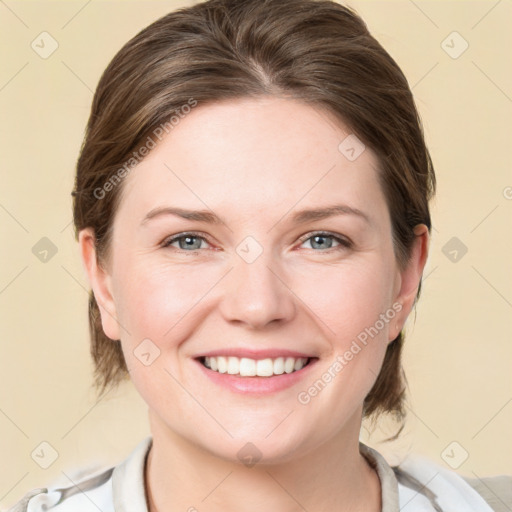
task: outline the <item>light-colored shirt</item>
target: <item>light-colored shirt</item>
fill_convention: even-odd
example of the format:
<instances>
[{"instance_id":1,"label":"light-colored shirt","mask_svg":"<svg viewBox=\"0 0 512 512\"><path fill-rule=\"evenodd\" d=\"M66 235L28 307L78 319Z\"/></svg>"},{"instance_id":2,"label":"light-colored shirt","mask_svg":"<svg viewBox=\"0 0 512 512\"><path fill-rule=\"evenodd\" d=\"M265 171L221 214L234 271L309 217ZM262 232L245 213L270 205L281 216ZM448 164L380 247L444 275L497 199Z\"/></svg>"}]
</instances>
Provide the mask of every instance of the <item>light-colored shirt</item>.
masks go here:
<instances>
[{"instance_id":1,"label":"light-colored shirt","mask_svg":"<svg viewBox=\"0 0 512 512\"><path fill-rule=\"evenodd\" d=\"M512 477L506 476L471 481L443 468L424 458L413 457L396 467L391 467L376 450L360 443L360 451L377 473L381 483L382 512L510 512L512 508ZM29 492L7 512L41 512L49 510L53 512L142 512L148 512L144 480L146 460L153 438L149 436L140 442L128 457L117 466L83 477L73 485L66 487L35 489Z\"/></svg>"}]
</instances>

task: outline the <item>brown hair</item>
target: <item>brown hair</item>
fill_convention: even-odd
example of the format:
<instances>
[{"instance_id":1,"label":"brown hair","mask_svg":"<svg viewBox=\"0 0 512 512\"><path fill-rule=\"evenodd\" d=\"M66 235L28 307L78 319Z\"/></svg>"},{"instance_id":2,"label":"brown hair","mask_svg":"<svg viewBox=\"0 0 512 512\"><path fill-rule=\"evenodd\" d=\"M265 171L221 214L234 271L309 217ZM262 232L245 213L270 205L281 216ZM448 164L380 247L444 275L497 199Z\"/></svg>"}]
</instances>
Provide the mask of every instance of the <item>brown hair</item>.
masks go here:
<instances>
[{"instance_id":1,"label":"brown hair","mask_svg":"<svg viewBox=\"0 0 512 512\"><path fill-rule=\"evenodd\" d=\"M349 127L363 143L375 152L380 164L379 177L391 216L394 248L398 264L403 268L409 257L416 225L422 223L432 230L428 202L435 192L435 176L430 156L425 144L421 123L406 79L393 59L369 33L364 22L354 11L335 2L319 0L210 0L169 13L141 31L117 53L104 72L97 87L77 168L74 196L74 220L76 233L89 226L94 229L99 262L105 261L114 217L122 188L116 184L124 174L120 169L161 125L169 126L169 120L192 99L200 104L243 97L270 95L290 97L330 111ZM365 417L386 411L403 420L405 384L400 359L404 337L401 332L388 347L381 371L364 404ZM127 377L128 373L120 343L106 337L102 329L98 306L91 292L89 306L91 352L95 367L95 384L101 394Z\"/></svg>"}]
</instances>

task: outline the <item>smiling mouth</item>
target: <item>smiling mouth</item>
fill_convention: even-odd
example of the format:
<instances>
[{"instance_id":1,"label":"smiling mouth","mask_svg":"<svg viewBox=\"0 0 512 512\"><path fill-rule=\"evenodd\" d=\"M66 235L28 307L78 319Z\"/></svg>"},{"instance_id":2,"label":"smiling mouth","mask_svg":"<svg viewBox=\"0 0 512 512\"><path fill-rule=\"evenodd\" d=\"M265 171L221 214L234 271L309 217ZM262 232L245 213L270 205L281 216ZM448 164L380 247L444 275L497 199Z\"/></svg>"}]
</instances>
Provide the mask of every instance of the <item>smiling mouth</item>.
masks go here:
<instances>
[{"instance_id":1,"label":"smiling mouth","mask_svg":"<svg viewBox=\"0 0 512 512\"><path fill-rule=\"evenodd\" d=\"M222 373L242 377L272 377L280 375L293 373L299 371L308 365L317 358L283 357L259 359L258 360L242 357L225 356L207 357L200 357L199 361L207 368L218 373Z\"/></svg>"}]
</instances>

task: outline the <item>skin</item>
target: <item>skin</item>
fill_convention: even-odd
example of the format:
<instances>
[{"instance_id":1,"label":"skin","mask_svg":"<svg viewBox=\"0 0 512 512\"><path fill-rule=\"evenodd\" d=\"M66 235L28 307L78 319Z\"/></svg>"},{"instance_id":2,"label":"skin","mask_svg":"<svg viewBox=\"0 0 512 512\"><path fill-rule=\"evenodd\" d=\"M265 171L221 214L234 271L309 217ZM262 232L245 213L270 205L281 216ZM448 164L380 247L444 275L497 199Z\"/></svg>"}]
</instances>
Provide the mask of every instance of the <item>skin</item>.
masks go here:
<instances>
[{"instance_id":1,"label":"skin","mask_svg":"<svg viewBox=\"0 0 512 512\"><path fill-rule=\"evenodd\" d=\"M250 512L260 510L298 511L357 510L380 511L380 481L358 450L363 401L379 372L388 342L395 339L411 311L428 253L428 229L418 225L411 257L406 269L399 269L392 246L390 214L377 179L378 160L369 147L352 163L337 148L351 131L327 112L287 98L264 97L196 106L124 180L121 203L114 219L112 243L108 261L98 264L94 247L94 233L88 228L78 236L85 268L101 310L104 331L111 339L120 339L133 384L148 405L152 444L145 475L150 511L200 510ZM204 351L239 346L298 350L319 357L308 377L285 390L263 396L247 396L219 387L202 374L193 358ZM396 304L402 308L320 393L304 406L296 397L326 372L363 330ZM304 208L321 208L342 202L367 214L369 221L348 213L293 225L291 215ZM223 218L225 223L211 224L164 215L142 222L154 208L170 206L210 211ZM237 246L248 236L255 238L264 252L250 264L236 253ZM161 352L150 366L143 365L132 352L145 339L149 339ZM236 453L251 441L263 455L253 468L242 465ZM193 239L195 252L177 241L166 247L161 243L171 236L197 230L206 240ZM352 243L348 248L329 236L314 247L313 233L326 230Z\"/></svg>"}]
</instances>

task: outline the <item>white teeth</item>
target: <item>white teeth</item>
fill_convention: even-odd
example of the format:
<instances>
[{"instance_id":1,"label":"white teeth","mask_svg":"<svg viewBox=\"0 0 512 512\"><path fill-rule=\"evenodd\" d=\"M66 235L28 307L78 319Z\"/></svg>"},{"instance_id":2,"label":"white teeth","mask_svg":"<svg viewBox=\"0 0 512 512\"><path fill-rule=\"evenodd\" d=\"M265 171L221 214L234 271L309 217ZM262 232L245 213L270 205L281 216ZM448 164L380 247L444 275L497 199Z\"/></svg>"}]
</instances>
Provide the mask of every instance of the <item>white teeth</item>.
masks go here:
<instances>
[{"instance_id":1,"label":"white teeth","mask_svg":"<svg viewBox=\"0 0 512 512\"><path fill-rule=\"evenodd\" d=\"M204 357L204 365L214 371L221 373L226 373L243 377L255 376L268 377L285 373L290 373L302 369L308 361L308 358L279 357L275 359L268 358L259 360L244 358L219 356L217 357Z\"/></svg>"},{"instance_id":2,"label":"white teeth","mask_svg":"<svg viewBox=\"0 0 512 512\"><path fill-rule=\"evenodd\" d=\"M300 359L295 360L294 369L296 371L301 369L304 365L305 364L302 364Z\"/></svg>"},{"instance_id":3,"label":"white teeth","mask_svg":"<svg viewBox=\"0 0 512 512\"><path fill-rule=\"evenodd\" d=\"M222 373L226 373L227 371L227 361L225 357L218 357L217 360L218 372ZM212 359L211 357L210 360Z\"/></svg>"},{"instance_id":4,"label":"white teeth","mask_svg":"<svg viewBox=\"0 0 512 512\"><path fill-rule=\"evenodd\" d=\"M282 357L278 357L280 358L275 359L273 363L273 373L279 375L284 373L284 358Z\"/></svg>"},{"instance_id":5,"label":"white teeth","mask_svg":"<svg viewBox=\"0 0 512 512\"><path fill-rule=\"evenodd\" d=\"M240 359L239 370L239 374L242 376L256 376L257 372L257 366L256 361L251 359L246 358L242 358Z\"/></svg>"},{"instance_id":6,"label":"white teeth","mask_svg":"<svg viewBox=\"0 0 512 512\"><path fill-rule=\"evenodd\" d=\"M239 373L239 361L237 358L233 357L228 357L227 369L227 373L233 375L235 375Z\"/></svg>"},{"instance_id":7,"label":"white teeth","mask_svg":"<svg viewBox=\"0 0 512 512\"><path fill-rule=\"evenodd\" d=\"M286 358L284 368L284 369L286 373L292 373L294 370L295 359L290 357Z\"/></svg>"},{"instance_id":8,"label":"white teeth","mask_svg":"<svg viewBox=\"0 0 512 512\"><path fill-rule=\"evenodd\" d=\"M257 361L256 370L256 375L259 376L272 376L273 374L273 363L272 359L263 359Z\"/></svg>"}]
</instances>

